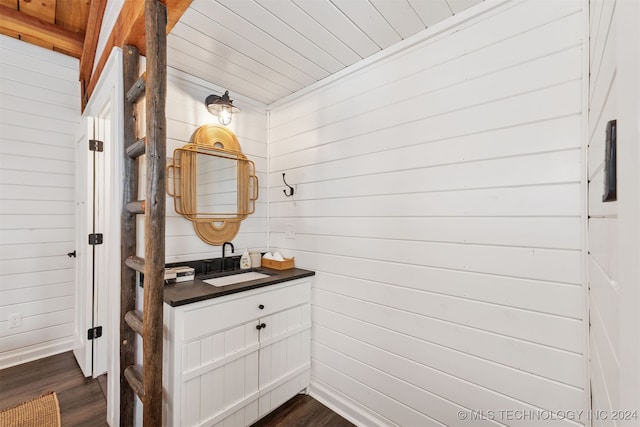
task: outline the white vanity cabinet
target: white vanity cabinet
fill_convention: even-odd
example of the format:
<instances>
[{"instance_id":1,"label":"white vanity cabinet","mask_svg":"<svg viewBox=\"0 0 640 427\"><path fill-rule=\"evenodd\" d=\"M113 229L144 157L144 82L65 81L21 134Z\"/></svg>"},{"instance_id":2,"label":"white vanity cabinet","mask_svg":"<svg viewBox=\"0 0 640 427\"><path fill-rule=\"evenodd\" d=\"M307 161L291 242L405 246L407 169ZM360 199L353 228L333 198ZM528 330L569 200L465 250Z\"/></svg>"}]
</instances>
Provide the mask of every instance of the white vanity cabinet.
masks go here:
<instances>
[{"instance_id":1,"label":"white vanity cabinet","mask_svg":"<svg viewBox=\"0 0 640 427\"><path fill-rule=\"evenodd\" d=\"M265 415L308 386L310 378L310 278L304 278L176 307L165 305L164 312L165 331L164 370L165 407L164 422L166 426L246 426Z\"/></svg>"}]
</instances>

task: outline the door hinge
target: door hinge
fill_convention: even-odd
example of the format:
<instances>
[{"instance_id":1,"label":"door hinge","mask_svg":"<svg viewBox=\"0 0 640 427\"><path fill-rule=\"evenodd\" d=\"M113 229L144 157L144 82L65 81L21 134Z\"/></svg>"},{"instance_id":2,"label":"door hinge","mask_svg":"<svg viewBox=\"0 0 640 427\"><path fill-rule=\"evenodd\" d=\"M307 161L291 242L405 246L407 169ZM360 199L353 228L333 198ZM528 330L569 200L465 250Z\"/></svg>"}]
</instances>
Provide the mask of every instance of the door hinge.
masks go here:
<instances>
[{"instance_id":1,"label":"door hinge","mask_svg":"<svg viewBox=\"0 0 640 427\"><path fill-rule=\"evenodd\" d=\"M98 326L93 328L88 329L87 334L87 339L90 340L96 339L101 337L102 335L102 326Z\"/></svg>"},{"instance_id":2,"label":"door hinge","mask_svg":"<svg viewBox=\"0 0 640 427\"><path fill-rule=\"evenodd\" d=\"M99 152L103 152L103 141L90 139L89 142L89 149L90 151Z\"/></svg>"},{"instance_id":3,"label":"door hinge","mask_svg":"<svg viewBox=\"0 0 640 427\"><path fill-rule=\"evenodd\" d=\"M88 238L89 242L89 245L99 245L103 243L103 234L101 233L97 233L95 234L89 234Z\"/></svg>"}]
</instances>

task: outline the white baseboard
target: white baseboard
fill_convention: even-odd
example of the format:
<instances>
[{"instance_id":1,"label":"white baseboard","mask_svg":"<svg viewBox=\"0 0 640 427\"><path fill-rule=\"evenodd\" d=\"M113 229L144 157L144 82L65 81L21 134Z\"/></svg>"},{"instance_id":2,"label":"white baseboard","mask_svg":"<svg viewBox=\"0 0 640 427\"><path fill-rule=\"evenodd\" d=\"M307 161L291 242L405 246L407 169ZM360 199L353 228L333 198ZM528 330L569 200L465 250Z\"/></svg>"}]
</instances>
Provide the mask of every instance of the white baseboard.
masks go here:
<instances>
[{"instance_id":1,"label":"white baseboard","mask_svg":"<svg viewBox=\"0 0 640 427\"><path fill-rule=\"evenodd\" d=\"M344 418L356 425L369 427L378 426L388 426L389 422L375 413L336 390L320 381L316 377L312 377L310 386L308 390L308 394Z\"/></svg>"},{"instance_id":2,"label":"white baseboard","mask_svg":"<svg viewBox=\"0 0 640 427\"><path fill-rule=\"evenodd\" d=\"M49 343L36 345L6 352L0 353L0 369L3 369L29 362L68 351L73 350L73 341L72 336L61 340L57 340Z\"/></svg>"}]
</instances>

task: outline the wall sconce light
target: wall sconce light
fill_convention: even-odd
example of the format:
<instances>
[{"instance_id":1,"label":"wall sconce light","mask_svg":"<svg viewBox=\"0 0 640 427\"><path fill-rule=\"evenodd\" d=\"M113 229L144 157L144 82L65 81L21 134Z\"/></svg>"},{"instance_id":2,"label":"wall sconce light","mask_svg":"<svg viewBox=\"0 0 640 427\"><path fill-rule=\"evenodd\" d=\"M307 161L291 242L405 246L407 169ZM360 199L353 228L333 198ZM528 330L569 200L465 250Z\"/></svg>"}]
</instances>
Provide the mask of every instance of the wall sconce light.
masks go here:
<instances>
[{"instance_id":1,"label":"wall sconce light","mask_svg":"<svg viewBox=\"0 0 640 427\"><path fill-rule=\"evenodd\" d=\"M205 101L205 105L210 113L217 116L220 123L226 126L230 123L232 114L236 113L240 110L232 104L234 102L229 97L228 89L222 96L214 95L209 95Z\"/></svg>"}]
</instances>

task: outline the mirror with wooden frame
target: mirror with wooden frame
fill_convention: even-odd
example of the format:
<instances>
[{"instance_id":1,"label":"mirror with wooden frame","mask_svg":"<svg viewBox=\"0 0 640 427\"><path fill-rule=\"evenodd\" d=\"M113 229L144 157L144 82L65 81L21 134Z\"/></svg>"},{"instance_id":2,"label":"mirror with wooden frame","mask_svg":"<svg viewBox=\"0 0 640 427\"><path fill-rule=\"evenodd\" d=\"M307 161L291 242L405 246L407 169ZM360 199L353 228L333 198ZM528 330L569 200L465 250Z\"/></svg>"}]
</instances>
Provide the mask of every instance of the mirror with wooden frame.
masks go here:
<instances>
[{"instance_id":1,"label":"mirror with wooden frame","mask_svg":"<svg viewBox=\"0 0 640 427\"><path fill-rule=\"evenodd\" d=\"M214 245L220 245L233 239L239 230L241 221L255 211L255 203L258 197L258 180L255 170L255 164L244 155L235 134L225 127L214 125L202 125L193 135L192 142L174 151L172 163L167 166L167 193L173 197L175 211L191 221L198 236L207 243Z\"/></svg>"}]
</instances>

